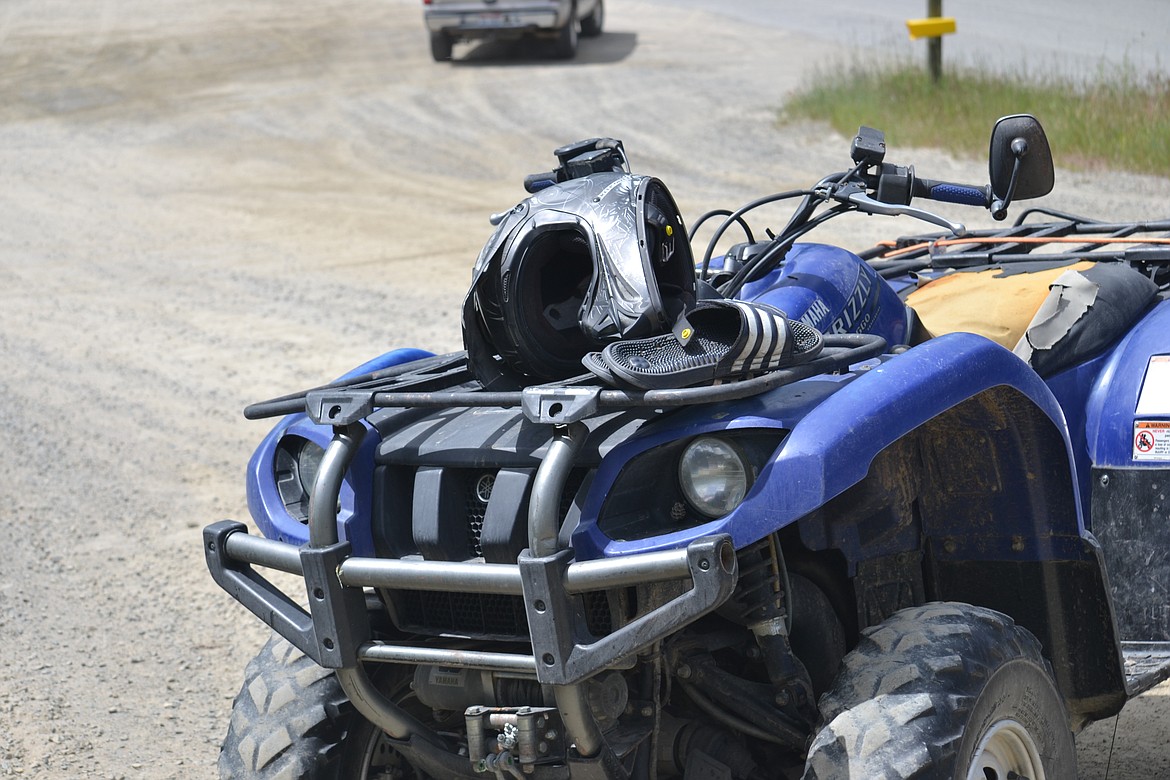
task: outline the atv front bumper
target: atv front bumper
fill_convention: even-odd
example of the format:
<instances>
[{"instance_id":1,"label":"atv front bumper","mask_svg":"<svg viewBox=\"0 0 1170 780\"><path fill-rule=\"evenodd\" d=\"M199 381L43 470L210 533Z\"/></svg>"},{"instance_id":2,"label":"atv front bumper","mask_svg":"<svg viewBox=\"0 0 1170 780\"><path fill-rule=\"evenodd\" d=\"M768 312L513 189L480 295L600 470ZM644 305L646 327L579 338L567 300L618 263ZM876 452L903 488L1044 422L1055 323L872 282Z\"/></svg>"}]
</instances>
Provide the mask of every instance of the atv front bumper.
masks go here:
<instances>
[{"instance_id":1,"label":"atv front bumper","mask_svg":"<svg viewBox=\"0 0 1170 780\"><path fill-rule=\"evenodd\" d=\"M533 557L526 550L516 565L398 560L350 557L348 541L322 547L297 547L248 534L242 522L222 521L204 528L204 545L208 566L216 582L260 619L325 668L350 668L363 661L422 664L533 674L543 684L568 686L615 666L723 603L732 594L738 573L734 549L728 536L702 538L684 549L584 562L571 562L568 549L546 557ZM477 652L419 644L393 643L371 639L365 588L376 588L489 593L523 597L531 632L532 654ZM606 636L584 645L569 631L573 607L569 597L589 592L665 581L689 581L690 589ZM308 612L254 569L256 565L304 576L309 606Z\"/></svg>"}]
</instances>

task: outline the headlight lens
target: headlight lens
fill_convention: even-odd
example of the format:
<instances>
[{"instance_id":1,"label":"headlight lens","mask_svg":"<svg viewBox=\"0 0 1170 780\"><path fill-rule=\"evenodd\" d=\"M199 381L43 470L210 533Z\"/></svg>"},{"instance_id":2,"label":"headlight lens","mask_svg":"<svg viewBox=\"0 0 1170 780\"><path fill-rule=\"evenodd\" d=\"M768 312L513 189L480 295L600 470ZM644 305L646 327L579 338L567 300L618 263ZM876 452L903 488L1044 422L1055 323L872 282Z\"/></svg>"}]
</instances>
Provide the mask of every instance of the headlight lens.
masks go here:
<instances>
[{"instance_id":1,"label":"headlight lens","mask_svg":"<svg viewBox=\"0 0 1170 780\"><path fill-rule=\"evenodd\" d=\"M679 461L679 482L686 500L697 511L703 515L712 518L722 517L736 508L743 500L750 486L750 470L740 449L729 441L718 437L705 436L696 439L686 447Z\"/></svg>"},{"instance_id":2,"label":"headlight lens","mask_svg":"<svg viewBox=\"0 0 1170 780\"><path fill-rule=\"evenodd\" d=\"M296 457L297 463L297 472L301 486L306 496L311 495L320 466L325 453L325 449L310 440L305 440Z\"/></svg>"}]
</instances>

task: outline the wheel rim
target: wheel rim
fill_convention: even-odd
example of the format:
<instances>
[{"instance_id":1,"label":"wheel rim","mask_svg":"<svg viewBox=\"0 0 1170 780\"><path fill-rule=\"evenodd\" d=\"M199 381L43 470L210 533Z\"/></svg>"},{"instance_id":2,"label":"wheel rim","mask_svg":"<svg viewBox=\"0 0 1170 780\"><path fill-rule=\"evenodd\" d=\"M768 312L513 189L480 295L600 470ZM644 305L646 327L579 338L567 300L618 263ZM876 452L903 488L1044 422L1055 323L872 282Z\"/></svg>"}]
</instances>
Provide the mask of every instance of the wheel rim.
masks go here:
<instances>
[{"instance_id":1,"label":"wheel rim","mask_svg":"<svg viewBox=\"0 0 1170 780\"><path fill-rule=\"evenodd\" d=\"M355 780L418 780L428 776L416 770L404 756L396 750L394 740L379 729L367 723L364 735L356 738L360 741L350 746L358 757ZM434 712L420 702L410 688L410 678L405 678L385 691L389 698L425 725L432 728L440 725L434 719Z\"/></svg>"},{"instance_id":2,"label":"wheel rim","mask_svg":"<svg viewBox=\"0 0 1170 780\"><path fill-rule=\"evenodd\" d=\"M1028 730L1015 720L1003 720L994 724L983 736L973 756L967 776L968 780L1047 780L1038 749Z\"/></svg>"},{"instance_id":3,"label":"wheel rim","mask_svg":"<svg viewBox=\"0 0 1170 780\"><path fill-rule=\"evenodd\" d=\"M414 771L404 759L391 745L389 737L378 731L366 745L360 776L363 780L396 780L415 777Z\"/></svg>"}]
</instances>

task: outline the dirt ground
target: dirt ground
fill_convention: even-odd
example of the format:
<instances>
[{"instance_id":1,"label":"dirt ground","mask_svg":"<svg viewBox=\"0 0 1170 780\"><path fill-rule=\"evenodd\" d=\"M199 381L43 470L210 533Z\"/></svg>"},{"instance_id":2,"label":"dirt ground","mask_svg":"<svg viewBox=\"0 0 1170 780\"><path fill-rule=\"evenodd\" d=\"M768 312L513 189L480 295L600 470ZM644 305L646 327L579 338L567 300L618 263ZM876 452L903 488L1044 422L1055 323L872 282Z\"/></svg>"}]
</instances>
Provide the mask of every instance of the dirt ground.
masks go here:
<instances>
[{"instance_id":1,"label":"dirt ground","mask_svg":"<svg viewBox=\"0 0 1170 780\"><path fill-rule=\"evenodd\" d=\"M831 51L827 43L638 0L611 3L606 36L583 44L578 61L553 63L524 47L461 47L452 66L431 63L416 0L7 0L0 7L0 433L4 476L0 483L0 775L30 778L209 778L245 664L267 632L210 581L200 552L200 528L221 517L246 518L243 467L267 426L242 420L245 404L324 381L392 347L459 348L457 310L475 255L490 231L486 217L519 201L523 175L551 167L554 146L596 134L623 137L636 169L665 178L688 216L812 182L844 165L849 143L818 127L775 128L775 110L807 69ZM1161 687L1080 739L1082 778L1170 777L1170 688ZM1170 191L1166 180L1062 173L1048 205L1108 217L1161 217ZM895 146L890 156L933 178L979 182L985 165ZM919 229L915 222L860 218L819 234L859 248L878 238Z\"/></svg>"}]
</instances>

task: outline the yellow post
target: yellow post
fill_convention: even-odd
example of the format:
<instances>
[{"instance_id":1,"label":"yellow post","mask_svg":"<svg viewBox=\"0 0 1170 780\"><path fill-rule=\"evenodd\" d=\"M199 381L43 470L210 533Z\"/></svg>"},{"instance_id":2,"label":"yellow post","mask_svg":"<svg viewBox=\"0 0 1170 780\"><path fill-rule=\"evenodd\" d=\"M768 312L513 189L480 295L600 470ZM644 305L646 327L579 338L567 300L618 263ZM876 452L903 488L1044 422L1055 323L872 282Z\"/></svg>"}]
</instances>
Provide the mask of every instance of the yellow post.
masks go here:
<instances>
[{"instance_id":1,"label":"yellow post","mask_svg":"<svg viewBox=\"0 0 1170 780\"><path fill-rule=\"evenodd\" d=\"M937 82L941 79L942 59L942 35L954 33L956 29L955 18L942 16L942 0L927 0L927 18L907 20L906 24L912 40L927 39L928 47L928 66L933 81Z\"/></svg>"}]
</instances>

